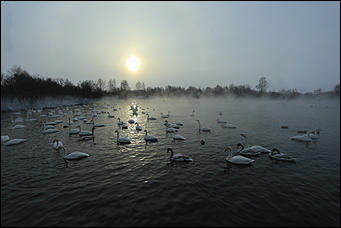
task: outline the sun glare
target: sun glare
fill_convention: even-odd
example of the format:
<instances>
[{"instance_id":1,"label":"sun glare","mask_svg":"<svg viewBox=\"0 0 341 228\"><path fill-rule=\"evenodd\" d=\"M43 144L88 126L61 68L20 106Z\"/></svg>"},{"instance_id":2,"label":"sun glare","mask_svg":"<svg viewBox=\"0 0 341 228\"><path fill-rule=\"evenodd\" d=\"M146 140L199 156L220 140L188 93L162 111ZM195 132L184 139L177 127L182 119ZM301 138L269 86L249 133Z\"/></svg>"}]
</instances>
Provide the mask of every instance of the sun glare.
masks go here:
<instances>
[{"instance_id":1,"label":"sun glare","mask_svg":"<svg viewBox=\"0 0 341 228\"><path fill-rule=\"evenodd\" d=\"M139 59L135 56L130 56L132 57L129 57L126 63L127 68L131 71L134 72L138 71L140 67L140 63Z\"/></svg>"}]
</instances>

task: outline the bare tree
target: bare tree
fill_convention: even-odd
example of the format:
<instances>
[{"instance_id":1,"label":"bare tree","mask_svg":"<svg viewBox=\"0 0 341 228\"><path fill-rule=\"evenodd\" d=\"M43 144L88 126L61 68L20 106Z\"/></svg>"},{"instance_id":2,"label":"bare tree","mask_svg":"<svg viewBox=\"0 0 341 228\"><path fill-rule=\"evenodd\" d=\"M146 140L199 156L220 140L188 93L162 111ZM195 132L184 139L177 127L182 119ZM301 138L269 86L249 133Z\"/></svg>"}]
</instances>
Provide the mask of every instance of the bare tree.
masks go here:
<instances>
[{"instance_id":1,"label":"bare tree","mask_svg":"<svg viewBox=\"0 0 341 228\"><path fill-rule=\"evenodd\" d=\"M97 88L103 91L104 89L105 91L105 83L106 85L105 81L100 78L97 80L96 86Z\"/></svg>"},{"instance_id":2,"label":"bare tree","mask_svg":"<svg viewBox=\"0 0 341 228\"><path fill-rule=\"evenodd\" d=\"M115 91L116 87L116 83L115 79L110 79L108 82L108 91L111 93Z\"/></svg>"},{"instance_id":3,"label":"bare tree","mask_svg":"<svg viewBox=\"0 0 341 228\"><path fill-rule=\"evenodd\" d=\"M126 90L130 90L130 88L128 82L126 80L122 80L121 83L120 89L124 91Z\"/></svg>"},{"instance_id":4,"label":"bare tree","mask_svg":"<svg viewBox=\"0 0 341 228\"><path fill-rule=\"evenodd\" d=\"M135 86L135 90L141 90L142 89L142 85L140 81L138 81Z\"/></svg>"},{"instance_id":5,"label":"bare tree","mask_svg":"<svg viewBox=\"0 0 341 228\"><path fill-rule=\"evenodd\" d=\"M266 91L268 87L268 82L266 81L266 77L262 77L259 79L259 83L260 84L256 85L256 89L257 89L262 93L266 92Z\"/></svg>"}]
</instances>

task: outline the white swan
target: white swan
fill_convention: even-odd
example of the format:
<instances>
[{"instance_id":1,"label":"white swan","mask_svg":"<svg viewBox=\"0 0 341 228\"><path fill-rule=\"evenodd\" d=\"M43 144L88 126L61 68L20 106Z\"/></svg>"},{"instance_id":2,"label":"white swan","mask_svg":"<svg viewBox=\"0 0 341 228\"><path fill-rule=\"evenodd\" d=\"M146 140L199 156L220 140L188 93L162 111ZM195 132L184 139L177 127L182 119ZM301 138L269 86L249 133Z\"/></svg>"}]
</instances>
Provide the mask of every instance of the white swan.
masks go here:
<instances>
[{"instance_id":1,"label":"white swan","mask_svg":"<svg viewBox=\"0 0 341 228\"><path fill-rule=\"evenodd\" d=\"M54 149L56 150L63 149L65 150L64 146L62 142L63 141L57 140L59 139L54 139L52 143L53 150Z\"/></svg>"},{"instance_id":2,"label":"white swan","mask_svg":"<svg viewBox=\"0 0 341 228\"><path fill-rule=\"evenodd\" d=\"M146 142L157 142L158 141L157 137L156 137L152 135L147 135L148 131L147 133L147 130L144 130L145 134L145 137L144 138Z\"/></svg>"},{"instance_id":3,"label":"white swan","mask_svg":"<svg viewBox=\"0 0 341 228\"><path fill-rule=\"evenodd\" d=\"M168 110L168 114L165 114L161 113L161 117L164 118L169 118L169 114L170 115Z\"/></svg>"},{"instance_id":4,"label":"white swan","mask_svg":"<svg viewBox=\"0 0 341 228\"><path fill-rule=\"evenodd\" d=\"M228 146L224 151L228 153L228 156L226 157L226 161L232 163L232 164L245 165L249 165L255 161L253 160L240 155L236 155L234 156L232 155L232 151L231 147Z\"/></svg>"},{"instance_id":5,"label":"white swan","mask_svg":"<svg viewBox=\"0 0 341 228\"><path fill-rule=\"evenodd\" d=\"M315 129L314 131L309 132L308 136L312 139L316 139L320 138L319 135L319 129Z\"/></svg>"},{"instance_id":6,"label":"white swan","mask_svg":"<svg viewBox=\"0 0 341 228\"><path fill-rule=\"evenodd\" d=\"M183 126L183 123L181 121L178 121L174 123L179 126Z\"/></svg>"},{"instance_id":7,"label":"white swan","mask_svg":"<svg viewBox=\"0 0 341 228\"><path fill-rule=\"evenodd\" d=\"M51 122L44 122L43 125L54 125L58 124L54 121L49 121Z\"/></svg>"},{"instance_id":8,"label":"white swan","mask_svg":"<svg viewBox=\"0 0 341 228\"><path fill-rule=\"evenodd\" d=\"M16 125L11 129L19 129L24 128L27 126L25 125Z\"/></svg>"},{"instance_id":9,"label":"white swan","mask_svg":"<svg viewBox=\"0 0 341 228\"><path fill-rule=\"evenodd\" d=\"M98 124L93 124L94 127L104 127L106 125L102 124L96 123Z\"/></svg>"},{"instance_id":10,"label":"white swan","mask_svg":"<svg viewBox=\"0 0 341 228\"><path fill-rule=\"evenodd\" d=\"M43 134L47 134L59 132L59 130L54 128L50 129L46 129L42 131Z\"/></svg>"},{"instance_id":11,"label":"white swan","mask_svg":"<svg viewBox=\"0 0 341 228\"><path fill-rule=\"evenodd\" d=\"M173 138L175 140L185 140L185 137L184 137L180 135L174 135Z\"/></svg>"},{"instance_id":12,"label":"white swan","mask_svg":"<svg viewBox=\"0 0 341 228\"><path fill-rule=\"evenodd\" d=\"M117 130L115 131L117 134L117 144L130 144L131 142L129 138L125 137L120 137L119 139L119 133Z\"/></svg>"},{"instance_id":13,"label":"white swan","mask_svg":"<svg viewBox=\"0 0 341 228\"><path fill-rule=\"evenodd\" d=\"M224 128L237 128L237 126L229 123L224 123L226 124L221 124L221 127Z\"/></svg>"},{"instance_id":14,"label":"white swan","mask_svg":"<svg viewBox=\"0 0 341 228\"><path fill-rule=\"evenodd\" d=\"M135 125L137 125L136 128L136 130L140 131L141 129L142 131L142 127L138 124L140 123L136 122Z\"/></svg>"},{"instance_id":15,"label":"white swan","mask_svg":"<svg viewBox=\"0 0 341 228\"><path fill-rule=\"evenodd\" d=\"M246 150L248 150L254 152L265 153L269 153L272 151L264 147L257 145L252 146L250 147L247 140L247 135L245 133L241 133L243 134L239 134L244 138L246 142L247 148L243 149ZM243 147L243 148L245 147L241 144L238 144L238 145Z\"/></svg>"},{"instance_id":16,"label":"white swan","mask_svg":"<svg viewBox=\"0 0 341 228\"><path fill-rule=\"evenodd\" d=\"M253 151L250 147L246 148L244 148L244 146L240 143L237 144L237 150L240 146L241 148L237 153L241 155L249 157L254 156L259 156L261 153L257 151Z\"/></svg>"},{"instance_id":17,"label":"white swan","mask_svg":"<svg viewBox=\"0 0 341 228\"><path fill-rule=\"evenodd\" d=\"M149 117L149 114L147 112L147 121L152 120L158 120L154 117Z\"/></svg>"},{"instance_id":18,"label":"white swan","mask_svg":"<svg viewBox=\"0 0 341 228\"><path fill-rule=\"evenodd\" d=\"M91 135L87 134L87 135L82 134L84 135L79 135L81 136L79 140L80 141L85 141L90 140L92 139L94 143L95 137L94 132L95 128L93 125Z\"/></svg>"},{"instance_id":19,"label":"white swan","mask_svg":"<svg viewBox=\"0 0 341 228\"><path fill-rule=\"evenodd\" d=\"M180 127L176 124L172 123L168 123L168 122L166 119L164 125L168 127L168 128L172 128L179 129Z\"/></svg>"},{"instance_id":20,"label":"white swan","mask_svg":"<svg viewBox=\"0 0 341 228\"><path fill-rule=\"evenodd\" d=\"M199 131L207 132L211 132L211 129L209 128L200 128L201 125L199 120L196 121L199 123Z\"/></svg>"},{"instance_id":21,"label":"white swan","mask_svg":"<svg viewBox=\"0 0 341 228\"><path fill-rule=\"evenodd\" d=\"M81 130L81 126L79 125L77 126L75 127L77 128L71 129L69 127L69 135L78 134Z\"/></svg>"},{"instance_id":22,"label":"white swan","mask_svg":"<svg viewBox=\"0 0 341 228\"><path fill-rule=\"evenodd\" d=\"M117 125L120 126L123 124L123 120L122 122L119 117L118 119L117 117L118 121Z\"/></svg>"},{"instance_id":23,"label":"white swan","mask_svg":"<svg viewBox=\"0 0 341 228\"><path fill-rule=\"evenodd\" d=\"M221 120L218 116L217 121L217 123L227 123L227 121L225 120Z\"/></svg>"},{"instance_id":24,"label":"white swan","mask_svg":"<svg viewBox=\"0 0 341 228\"><path fill-rule=\"evenodd\" d=\"M170 161L181 162L192 162L193 160L193 159L187 156L182 154L183 153L178 153L174 155L173 154L173 150L171 148L167 148L167 152L171 152L171 154L169 159Z\"/></svg>"},{"instance_id":25,"label":"white swan","mask_svg":"<svg viewBox=\"0 0 341 228\"><path fill-rule=\"evenodd\" d=\"M114 118L116 116L109 114L111 113L107 112L108 114L108 118Z\"/></svg>"},{"instance_id":26,"label":"white swan","mask_svg":"<svg viewBox=\"0 0 341 228\"><path fill-rule=\"evenodd\" d=\"M92 131L92 132L84 130L82 130L77 134L80 136L92 136L93 134L93 130ZM94 129L95 128L91 128L93 129Z\"/></svg>"},{"instance_id":27,"label":"white swan","mask_svg":"<svg viewBox=\"0 0 341 228\"><path fill-rule=\"evenodd\" d=\"M49 129L53 129L56 127L52 125L46 125L42 128L45 130Z\"/></svg>"},{"instance_id":28,"label":"white swan","mask_svg":"<svg viewBox=\"0 0 341 228\"><path fill-rule=\"evenodd\" d=\"M5 146L9 146L19 144L24 142L28 140L25 139L11 139L13 140L9 140L9 141L4 143Z\"/></svg>"},{"instance_id":29,"label":"white swan","mask_svg":"<svg viewBox=\"0 0 341 228\"><path fill-rule=\"evenodd\" d=\"M296 159L289 156L285 154L280 152L278 149L274 148L273 147L271 154L269 154L269 158L272 159L278 160L281 161L292 162L296 162Z\"/></svg>"},{"instance_id":30,"label":"white swan","mask_svg":"<svg viewBox=\"0 0 341 228\"><path fill-rule=\"evenodd\" d=\"M93 125L93 127L103 127L106 125L102 124L96 123L96 125L93 118L91 121L91 122Z\"/></svg>"},{"instance_id":31,"label":"white swan","mask_svg":"<svg viewBox=\"0 0 341 228\"><path fill-rule=\"evenodd\" d=\"M123 128L121 129L128 129L128 125L125 123L123 123L121 127Z\"/></svg>"},{"instance_id":32,"label":"white swan","mask_svg":"<svg viewBox=\"0 0 341 228\"><path fill-rule=\"evenodd\" d=\"M22 117L18 117L14 120L13 121L13 116L11 116L11 122L13 123L17 123L24 122L24 119Z\"/></svg>"},{"instance_id":33,"label":"white swan","mask_svg":"<svg viewBox=\"0 0 341 228\"><path fill-rule=\"evenodd\" d=\"M310 142L313 140L309 137L309 133L303 135L301 135L290 137L291 140L299 141L304 142Z\"/></svg>"},{"instance_id":34,"label":"white swan","mask_svg":"<svg viewBox=\"0 0 341 228\"><path fill-rule=\"evenodd\" d=\"M173 133L179 131L177 129L173 128L167 128L166 131L168 133Z\"/></svg>"},{"instance_id":35,"label":"white swan","mask_svg":"<svg viewBox=\"0 0 341 228\"><path fill-rule=\"evenodd\" d=\"M70 153L62 158L65 160L63 161L68 160L73 160L89 157L90 155L88 154L83 152L79 152L78 151Z\"/></svg>"},{"instance_id":36,"label":"white swan","mask_svg":"<svg viewBox=\"0 0 341 228\"><path fill-rule=\"evenodd\" d=\"M9 141L10 139L8 135L4 135L6 136L1 136L1 143L3 143Z\"/></svg>"}]
</instances>

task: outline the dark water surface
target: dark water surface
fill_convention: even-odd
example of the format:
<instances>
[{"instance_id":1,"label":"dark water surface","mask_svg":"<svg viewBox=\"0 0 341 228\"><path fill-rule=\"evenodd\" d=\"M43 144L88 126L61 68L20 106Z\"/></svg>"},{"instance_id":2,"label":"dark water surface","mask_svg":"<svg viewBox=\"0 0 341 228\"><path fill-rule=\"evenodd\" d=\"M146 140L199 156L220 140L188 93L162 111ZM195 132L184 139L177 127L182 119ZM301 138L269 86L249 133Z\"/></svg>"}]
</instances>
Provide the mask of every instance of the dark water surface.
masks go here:
<instances>
[{"instance_id":1,"label":"dark water surface","mask_svg":"<svg viewBox=\"0 0 341 228\"><path fill-rule=\"evenodd\" d=\"M60 119L64 122L57 125L59 133L43 135L39 125L40 115L51 110L45 110L41 113L33 113L31 117L39 119L38 121L20 123L28 127L12 130L11 116L15 116L13 112L1 113L1 135L8 135L12 138L27 138L27 143L11 146L1 146L1 224L7 226L113 226L146 225L157 226L168 225L265 226L287 225L306 226L340 226L340 99L283 100L220 98L197 99L177 98L171 99L156 98L152 99L104 100L97 102L97 111L110 111L116 118L108 118L106 113L95 116L95 122L105 124L104 128L95 128L95 145L92 141L78 142L79 136L68 137L68 129L62 127L67 121L67 115L50 120ZM254 166L242 167L226 164L224 148L229 145L236 151L236 144L243 141L239 133L247 133L249 145L260 145L270 149L276 146L280 151L296 158L298 163L272 162L266 154L255 158ZM159 138L158 142L145 145L143 131L137 132L134 125L128 124L129 128L125 130L120 129L120 136L127 136L132 140L132 144L124 146L116 144L117 117L126 122L131 118L138 121L143 128L147 128L150 134ZM63 152L56 152L50 144L55 137L61 139L69 152L80 151L88 153L90 157L75 161L70 161L67 168L62 158ZM181 121L185 124L177 132L185 137L185 141L172 141L172 135L165 132L164 119L160 118L160 112L166 113L170 111L169 122ZM310 143L292 141L288 138L297 134L297 130L320 128L320 138ZM185 153L195 161L189 163L169 165L167 147L172 147L175 153ZM216 121L219 112L223 113L222 118L239 127L235 129L222 128ZM212 133L199 132L196 119L200 119L202 127L211 127ZM141 107L158 119L147 122ZM137 117L132 117L131 104L137 104L140 108ZM70 110L78 107L85 113L92 111L92 106L70 106ZM91 125L79 121L73 124L73 128L79 124L86 130L91 130ZM120 109L114 112L112 108L115 102ZM289 129L281 129L281 125L288 125ZM195 117L188 116L195 109ZM205 145L200 144L201 139L206 141ZM24 119L27 113L22 111Z\"/></svg>"}]
</instances>

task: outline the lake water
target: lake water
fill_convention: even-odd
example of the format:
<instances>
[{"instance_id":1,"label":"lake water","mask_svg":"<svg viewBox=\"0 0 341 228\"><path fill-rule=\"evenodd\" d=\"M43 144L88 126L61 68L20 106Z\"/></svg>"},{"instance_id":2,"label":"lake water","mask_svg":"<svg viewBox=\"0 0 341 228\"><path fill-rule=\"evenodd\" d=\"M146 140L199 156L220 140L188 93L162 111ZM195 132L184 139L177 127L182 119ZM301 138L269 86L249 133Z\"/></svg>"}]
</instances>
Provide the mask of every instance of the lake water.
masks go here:
<instances>
[{"instance_id":1,"label":"lake water","mask_svg":"<svg viewBox=\"0 0 341 228\"><path fill-rule=\"evenodd\" d=\"M56 126L61 132L43 135L39 124L41 113L33 113L31 117L39 121L19 123L27 125L26 128L12 130L11 116L17 117L13 112L1 113L1 135L8 135L12 138L26 138L27 142L12 146L1 145L1 224L7 226L162 226L170 225L207 226L340 226L340 102L339 98L295 100L236 98L165 98L114 100L108 98L97 102L97 111L107 110L116 117L109 119L106 113L95 116L95 123L105 123L105 127L95 129L95 144L91 141L79 142L79 136L69 136L66 127L67 115L60 118L64 122ZM227 155L224 149L230 145L235 152L237 143L244 142L239 133L247 133L249 145L260 145L270 149L274 147L297 159L296 163L277 162L270 160L266 154L254 158L253 166L242 167L228 164L225 160ZM143 131L137 132L134 125L128 123L128 129L119 130L120 136L128 136L133 142L129 145L116 145L117 116L125 122L132 118L152 135L158 137L158 142L145 145ZM57 152L51 147L52 140L57 137L63 141L67 152L80 151L88 153L90 157L65 164L62 158L63 152ZM177 132L185 137L185 141L172 141L173 133L167 134L160 113L170 112L169 122L181 121L185 124ZM297 130L320 128L320 138L309 143L291 141L289 137L298 135ZM185 153L194 160L190 163L169 164L168 146L176 153ZM219 112L223 114L221 118L237 125L236 129L223 128L216 122ZM202 127L211 127L212 133L199 132L196 119L200 119ZM89 113L93 106L69 106L70 111L77 107ZM139 106L138 116L133 116L129 107L134 104ZM72 128L79 124L84 130L91 130L91 125L78 121ZM148 122L141 108L158 119ZM108 110L99 107L110 103ZM196 117L189 117L194 108ZM117 112L112 109L116 102ZM200 144L201 139L205 140L205 145ZM288 125L284 130L281 125ZM25 119L26 113L22 112Z\"/></svg>"}]
</instances>

